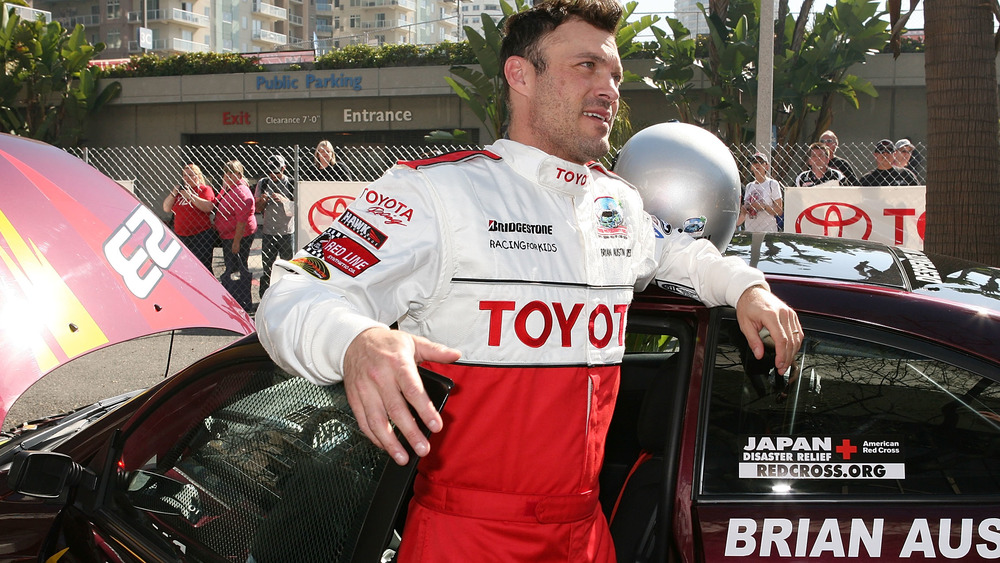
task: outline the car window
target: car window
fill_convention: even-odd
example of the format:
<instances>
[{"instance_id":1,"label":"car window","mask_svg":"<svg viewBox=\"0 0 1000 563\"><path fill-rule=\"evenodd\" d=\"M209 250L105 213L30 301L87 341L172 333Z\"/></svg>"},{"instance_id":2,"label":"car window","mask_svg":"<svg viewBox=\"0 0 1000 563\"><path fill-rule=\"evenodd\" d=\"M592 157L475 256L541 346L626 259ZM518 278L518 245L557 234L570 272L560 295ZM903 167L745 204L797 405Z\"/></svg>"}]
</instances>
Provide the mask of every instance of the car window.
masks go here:
<instances>
[{"instance_id":1,"label":"car window","mask_svg":"<svg viewBox=\"0 0 1000 563\"><path fill-rule=\"evenodd\" d=\"M773 367L773 354L758 361L747 352L746 342L733 319L722 320L710 379L700 489L702 495L759 494L783 497L790 495L971 495L1000 494L1000 384L987 376L932 357L942 350L924 343L885 338L872 331L859 334L835 325L824 329L806 327L804 345L791 371L778 375Z\"/></svg>"},{"instance_id":2,"label":"car window","mask_svg":"<svg viewBox=\"0 0 1000 563\"><path fill-rule=\"evenodd\" d=\"M111 510L142 531L152 532L161 543L196 560L212 560L216 554L229 561L349 561L388 457L359 431L341 385L318 386L288 374L266 361L232 367L212 385L191 385L193 395L181 392L156 409L157 416L126 438L118 479L113 485Z\"/></svg>"}]
</instances>

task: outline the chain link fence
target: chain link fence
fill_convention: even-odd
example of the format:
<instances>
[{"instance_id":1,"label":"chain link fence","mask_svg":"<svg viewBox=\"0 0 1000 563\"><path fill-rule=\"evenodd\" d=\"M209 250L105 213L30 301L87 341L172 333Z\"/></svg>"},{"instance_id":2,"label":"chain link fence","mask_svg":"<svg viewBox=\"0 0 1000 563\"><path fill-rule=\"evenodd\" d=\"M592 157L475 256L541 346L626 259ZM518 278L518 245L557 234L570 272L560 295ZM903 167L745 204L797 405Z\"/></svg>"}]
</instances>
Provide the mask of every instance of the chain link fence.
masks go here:
<instances>
[{"instance_id":1,"label":"chain link fence","mask_svg":"<svg viewBox=\"0 0 1000 563\"><path fill-rule=\"evenodd\" d=\"M72 153L131 190L140 200L170 225L172 216L163 211L163 202L173 189L182 185L182 169L188 164L197 164L202 171L207 182L217 193L222 183L222 168L227 161L237 160L243 164L252 191L257 181L267 173L266 162L271 155L280 154L287 162L286 174L296 181L320 181L328 179L316 166L313 146L287 146L269 147L248 144L228 146L194 146L120 147L69 149ZM480 148L472 145L426 145L422 146L348 146L334 147L339 180L370 183L398 161L428 158L456 150L467 150ZM794 185L795 176L806 169L807 144L776 147L772 153L772 176L784 186ZM859 178L875 167L874 142L839 145L835 155L850 163ZM750 163L756 150L752 144L731 147L740 171L742 186L753 180ZM925 178L925 145L915 142L915 147L909 162L922 185ZM262 271L260 239L255 237L249 261L255 287ZM218 277L225 270L220 243L216 238L212 251L213 272ZM260 300L256 289L251 292L254 303Z\"/></svg>"},{"instance_id":2,"label":"chain link fence","mask_svg":"<svg viewBox=\"0 0 1000 563\"><path fill-rule=\"evenodd\" d=\"M783 186L794 186L796 176L810 167L806 164L809 144L802 144L777 146L772 149L771 158L771 176ZM834 156L847 162L858 179L876 168L874 153L877 140L865 143L841 144L837 147ZM926 145L921 142L911 142L914 146L907 166L916 176L920 186L926 182ZM743 185L753 180L750 165L752 157L757 151L753 145L748 144L732 148L738 164Z\"/></svg>"}]
</instances>

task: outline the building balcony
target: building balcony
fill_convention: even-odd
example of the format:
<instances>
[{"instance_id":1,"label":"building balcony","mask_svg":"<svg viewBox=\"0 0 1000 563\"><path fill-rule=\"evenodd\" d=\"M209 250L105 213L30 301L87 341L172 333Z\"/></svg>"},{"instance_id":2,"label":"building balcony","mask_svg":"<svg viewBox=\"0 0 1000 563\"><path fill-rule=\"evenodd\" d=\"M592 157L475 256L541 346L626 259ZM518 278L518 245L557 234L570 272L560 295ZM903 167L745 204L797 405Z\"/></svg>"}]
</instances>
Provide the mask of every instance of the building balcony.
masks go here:
<instances>
[{"instance_id":1,"label":"building balcony","mask_svg":"<svg viewBox=\"0 0 1000 563\"><path fill-rule=\"evenodd\" d=\"M163 39L157 39L153 41L153 47L149 51L163 51L167 50L167 40ZM128 41L128 53L141 53L143 49L139 47L138 41Z\"/></svg>"},{"instance_id":2,"label":"building balcony","mask_svg":"<svg viewBox=\"0 0 1000 563\"><path fill-rule=\"evenodd\" d=\"M252 39L255 41L275 45L283 46L287 44L287 37L286 35L263 29L258 29L253 31Z\"/></svg>"},{"instance_id":3,"label":"building balcony","mask_svg":"<svg viewBox=\"0 0 1000 563\"><path fill-rule=\"evenodd\" d=\"M170 42L172 50L178 52L200 52L209 51L209 45L179 38L172 38Z\"/></svg>"},{"instance_id":4,"label":"building balcony","mask_svg":"<svg viewBox=\"0 0 1000 563\"><path fill-rule=\"evenodd\" d=\"M333 3L317 3L315 6L315 10L317 14L333 14Z\"/></svg>"},{"instance_id":5,"label":"building balcony","mask_svg":"<svg viewBox=\"0 0 1000 563\"><path fill-rule=\"evenodd\" d=\"M334 26L327 24L317 24L315 27L317 34L324 34L328 35L332 34L334 30Z\"/></svg>"},{"instance_id":6,"label":"building balcony","mask_svg":"<svg viewBox=\"0 0 1000 563\"><path fill-rule=\"evenodd\" d=\"M22 20L31 21L37 21L39 17L42 17L45 22L52 22L53 20L51 12L13 4L3 3L4 9L13 9L14 13L19 16Z\"/></svg>"},{"instance_id":7,"label":"building balcony","mask_svg":"<svg viewBox=\"0 0 1000 563\"><path fill-rule=\"evenodd\" d=\"M95 26L101 24L101 16L94 14L89 15L57 18L55 19L66 28L71 30L78 24L85 26Z\"/></svg>"},{"instance_id":8,"label":"building balcony","mask_svg":"<svg viewBox=\"0 0 1000 563\"><path fill-rule=\"evenodd\" d=\"M376 20L372 21L361 21L361 29L366 30L370 30L385 29L389 27L392 27L389 21L383 20Z\"/></svg>"},{"instance_id":9,"label":"building balcony","mask_svg":"<svg viewBox=\"0 0 1000 563\"><path fill-rule=\"evenodd\" d=\"M288 20L291 25L300 26L304 25L304 21L302 16L294 14L290 14Z\"/></svg>"},{"instance_id":10,"label":"building balcony","mask_svg":"<svg viewBox=\"0 0 1000 563\"><path fill-rule=\"evenodd\" d=\"M192 27L201 28L209 27L210 20L208 16L176 8L165 10L147 10L146 15L146 19L147 23L176 23ZM142 23L142 11L134 11L128 13L127 19L129 23Z\"/></svg>"},{"instance_id":11,"label":"building balcony","mask_svg":"<svg viewBox=\"0 0 1000 563\"><path fill-rule=\"evenodd\" d=\"M416 11L416 4L415 0L362 0L361 6L363 8L389 9L398 8L407 11Z\"/></svg>"},{"instance_id":12,"label":"building balcony","mask_svg":"<svg viewBox=\"0 0 1000 563\"><path fill-rule=\"evenodd\" d=\"M209 51L209 45L179 38L171 38L169 39L155 39L151 51L156 52L180 53ZM143 52L137 41L129 41L127 49L130 54Z\"/></svg>"},{"instance_id":13,"label":"building balcony","mask_svg":"<svg viewBox=\"0 0 1000 563\"><path fill-rule=\"evenodd\" d=\"M288 15L287 9L276 6L262 1L256 0L253 4L253 13L258 15L275 19L283 20L287 19Z\"/></svg>"},{"instance_id":14,"label":"building balcony","mask_svg":"<svg viewBox=\"0 0 1000 563\"><path fill-rule=\"evenodd\" d=\"M204 15L176 8L175 8L170 11L170 17L171 21L179 23L186 24L201 28L210 26L210 20L209 16Z\"/></svg>"}]
</instances>

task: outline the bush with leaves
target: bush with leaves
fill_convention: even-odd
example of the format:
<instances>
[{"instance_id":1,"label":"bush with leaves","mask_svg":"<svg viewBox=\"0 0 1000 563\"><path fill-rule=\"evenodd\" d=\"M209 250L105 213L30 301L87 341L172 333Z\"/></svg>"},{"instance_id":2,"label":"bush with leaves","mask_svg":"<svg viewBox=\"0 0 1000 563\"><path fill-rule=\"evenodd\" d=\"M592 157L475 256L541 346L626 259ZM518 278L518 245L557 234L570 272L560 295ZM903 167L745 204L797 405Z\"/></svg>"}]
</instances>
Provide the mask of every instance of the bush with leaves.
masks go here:
<instances>
[{"instance_id":1,"label":"bush with leaves","mask_svg":"<svg viewBox=\"0 0 1000 563\"><path fill-rule=\"evenodd\" d=\"M264 70L257 57L245 57L236 53L195 52L168 56L164 57L156 54L147 54L131 57L126 63L109 68L105 72L105 76L112 78L191 75L260 72Z\"/></svg>"},{"instance_id":2,"label":"bush with leaves","mask_svg":"<svg viewBox=\"0 0 1000 563\"><path fill-rule=\"evenodd\" d=\"M314 68L318 70L327 70L361 68L375 68L467 64L475 60L467 41L455 42L446 41L433 45L387 44L377 47L361 44L351 44L323 55L315 61Z\"/></svg>"},{"instance_id":3,"label":"bush with leaves","mask_svg":"<svg viewBox=\"0 0 1000 563\"><path fill-rule=\"evenodd\" d=\"M81 141L86 121L109 102L120 94L121 86L118 82L105 83L101 89L96 86L101 70L89 67L91 60L105 48L103 42L92 45L85 39L84 27L78 24L71 33L56 22L47 23L40 19L35 21L23 20L16 15L10 15L0 27L0 65L6 70L0 77L0 130L17 135L37 139L62 147L77 146Z\"/></svg>"}]
</instances>

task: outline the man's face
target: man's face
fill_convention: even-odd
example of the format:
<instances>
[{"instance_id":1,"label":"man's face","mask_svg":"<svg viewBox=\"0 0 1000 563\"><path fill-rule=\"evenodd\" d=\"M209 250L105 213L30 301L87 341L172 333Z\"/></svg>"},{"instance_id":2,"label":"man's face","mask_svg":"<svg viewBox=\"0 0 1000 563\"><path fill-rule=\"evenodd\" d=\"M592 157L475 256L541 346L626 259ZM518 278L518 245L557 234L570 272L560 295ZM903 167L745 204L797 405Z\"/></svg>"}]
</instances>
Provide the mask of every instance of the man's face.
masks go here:
<instances>
[{"instance_id":1,"label":"man's face","mask_svg":"<svg viewBox=\"0 0 1000 563\"><path fill-rule=\"evenodd\" d=\"M808 162L809 167L823 167L827 165L829 161L829 157L827 152L820 149L812 149L809 151Z\"/></svg>"},{"instance_id":2,"label":"man's face","mask_svg":"<svg viewBox=\"0 0 1000 563\"><path fill-rule=\"evenodd\" d=\"M896 150L894 154L894 165L898 167L906 167L910 160L912 154L913 148L908 146L904 146Z\"/></svg>"},{"instance_id":3,"label":"man's face","mask_svg":"<svg viewBox=\"0 0 1000 563\"><path fill-rule=\"evenodd\" d=\"M894 152L874 152L874 158L876 163L876 167L882 169L887 169L893 166L894 160Z\"/></svg>"},{"instance_id":4,"label":"man's face","mask_svg":"<svg viewBox=\"0 0 1000 563\"><path fill-rule=\"evenodd\" d=\"M610 148L608 139L619 104L619 86L623 73L614 35L577 19L571 19L554 30L540 42L540 54L547 67L540 73L529 62L525 63L534 70L533 87L528 90L529 99L526 110L529 118L525 123L528 135L514 140L534 146L563 159L582 164L603 157Z\"/></svg>"},{"instance_id":5,"label":"man's face","mask_svg":"<svg viewBox=\"0 0 1000 563\"><path fill-rule=\"evenodd\" d=\"M821 135L820 142L825 144L830 150L831 154L835 152L838 146L837 139L831 136L827 135L822 137Z\"/></svg>"}]
</instances>

